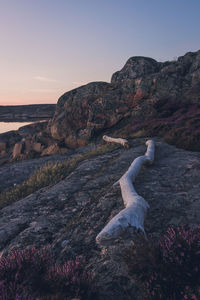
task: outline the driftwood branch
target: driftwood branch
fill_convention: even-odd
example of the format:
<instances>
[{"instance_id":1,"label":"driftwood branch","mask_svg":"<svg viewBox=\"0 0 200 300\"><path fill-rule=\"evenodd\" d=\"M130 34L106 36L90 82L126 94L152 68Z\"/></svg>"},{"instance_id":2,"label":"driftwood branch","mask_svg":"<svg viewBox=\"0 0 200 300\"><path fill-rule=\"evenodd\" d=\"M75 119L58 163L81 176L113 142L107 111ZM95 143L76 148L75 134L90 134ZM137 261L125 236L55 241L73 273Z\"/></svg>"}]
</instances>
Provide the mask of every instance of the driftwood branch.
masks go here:
<instances>
[{"instance_id":1,"label":"driftwood branch","mask_svg":"<svg viewBox=\"0 0 200 300\"><path fill-rule=\"evenodd\" d=\"M118 143L122 145L126 148L129 148L129 143L126 139L120 138L113 138L106 135L104 135L103 137L103 141L104 140L107 142Z\"/></svg>"},{"instance_id":2,"label":"driftwood branch","mask_svg":"<svg viewBox=\"0 0 200 300\"><path fill-rule=\"evenodd\" d=\"M139 228L144 233L144 221L149 204L142 197L138 195L134 188L133 183L141 168L145 164L151 164L154 159L154 155L155 145L153 140L149 140L146 142L147 148L145 155L137 157L132 163L128 170L120 179L116 184L118 183L120 184L122 196L125 208L118 213L103 229L96 238L97 243L102 245L117 237L124 232L126 228L130 227L131 228L135 227L138 231Z\"/></svg>"}]
</instances>

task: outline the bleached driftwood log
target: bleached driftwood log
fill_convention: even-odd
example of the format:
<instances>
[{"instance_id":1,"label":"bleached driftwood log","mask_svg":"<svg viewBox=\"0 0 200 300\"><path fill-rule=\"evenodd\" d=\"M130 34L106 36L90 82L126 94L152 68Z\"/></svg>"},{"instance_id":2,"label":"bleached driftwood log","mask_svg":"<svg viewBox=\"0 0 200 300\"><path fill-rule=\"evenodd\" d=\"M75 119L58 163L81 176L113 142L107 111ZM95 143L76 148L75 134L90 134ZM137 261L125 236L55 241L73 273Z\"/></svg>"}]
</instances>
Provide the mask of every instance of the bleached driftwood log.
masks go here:
<instances>
[{"instance_id":1,"label":"bleached driftwood log","mask_svg":"<svg viewBox=\"0 0 200 300\"><path fill-rule=\"evenodd\" d=\"M154 158L155 145L153 140L149 140L146 142L147 148L145 155L137 157L132 163L127 171L120 179L115 185L119 183L120 184L122 196L125 208L122 210L113 218L111 220L96 237L96 242L102 245L117 237L124 232L127 227L139 229L144 233L144 221L147 210L149 208L149 204L142 197L138 195L134 188L133 183L141 168L145 164L150 164L153 162Z\"/></svg>"},{"instance_id":2,"label":"bleached driftwood log","mask_svg":"<svg viewBox=\"0 0 200 300\"><path fill-rule=\"evenodd\" d=\"M103 136L103 140L105 140L107 142L111 142L118 143L122 145L126 148L129 148L129 143L126 139L120 138L113 138L106 135Z\"/></svg>"}]
</instances>

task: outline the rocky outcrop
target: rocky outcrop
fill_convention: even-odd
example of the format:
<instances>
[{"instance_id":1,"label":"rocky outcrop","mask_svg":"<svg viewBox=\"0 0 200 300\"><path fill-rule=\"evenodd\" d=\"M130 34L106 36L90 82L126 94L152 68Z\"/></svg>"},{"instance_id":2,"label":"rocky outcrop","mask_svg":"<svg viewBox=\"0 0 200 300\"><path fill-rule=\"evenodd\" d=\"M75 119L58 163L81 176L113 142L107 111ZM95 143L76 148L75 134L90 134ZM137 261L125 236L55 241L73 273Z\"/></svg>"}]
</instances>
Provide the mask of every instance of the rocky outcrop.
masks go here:
<instances>
[{"instance_id":1,"label":"rocky outcrop","mask_svg":"<svg viewBox=\"0 0 200 300\"><path fill-rule=\"evenodd\" d=\"M107 91L109 84L102 82L94 82L81 87L66 93L58 99L57 108L54 117L50 123L50 127L51 133L53 138L60 140L65 140L66 144L74 149L78 146L82 146L87 143L90 139L93 133L95 127L101 129L101 122L97 122L104 118L100 115L106 112L106 107L102 106L102 104L94 101L96 99L98 99L101 94ZM93 113L91 106L95 106L96 103L96 107L94 107L95 115ZM97 124L100 123L100 126Z\"/></svg>"},{"instance_id":2,"label":"rocky outcrop","mask_svg":"<svg viewBox=\"0 0 200 300\"><path fill-rule=\"evenodd\" d=\"M141 77L147 76L148 74L152 74L157 73L160 69L160 67L161 63L159 63L155 60L151 58L145 57L138 57L140 56L136 57L129 58L124 67L123 67L121 71L118 71L112 75L111 82L112 83L118 83L124 81L128 79L135 79Z\"/></svg>"},{"instance_id":3,"label":"rocky outcrop","mask_svg":"<svg viewBox=\"0 0 200 300\"><path fill-rule=\"evenodd\" d=\"M117 126L120 121L120 129L126 128L127 124L132 125L131 130L124 130L125 137L130 137L130 133L136 132L135 127L136 123L143 127L142 122L157 120L162 123L163 118L172 117L178 110L183 118L188 110L200 111L200 50L194 53L190 52L183 56L179 57L177 61L167 62L162 63L146 57L133 57L129 59L121 71L114 73L110 83L94 82L66 93L59 99L54 117L49 123L49 129L53 138L64 142L68 147L75 148L86 144L107 130ZM182 121L176 124L176 130L180 130L179 135L182 139L186 131L193 132L195 119L199 116L195 113L189 117L190 125L187 121L187 130L182 130L184 126ZM163 136L169 133L170 126L169 122L165 122L162 131L157 126L155 131L147 134L151 135L159 135ZM189 144L191 148L200 137L200 132L195 128L194 138L183 145L186 150ZM179 138L171 142L181 144Z\"/></svg>"},{"instance_id":4,"label":"rocky outcrop","mask_svg":"<svg viewBox=\"0 0 200 300\"><path fill-rule=\"evenodd\" d=\"M110 82L120 84L133 79L134 87L133 91L136 99L147 99L151 98L155 100L177 100L190 103L199 103L200 99L200 83L199 79L200 69L200 51L193 53L191 52L187 53L183 56L179 57L177 61L167 62L161 63L149 58L141 57L133 57L129 59L121 71L114 73Z\"/></svg>"},{"instance_id":5,"label":"rocky outcrop","mask_svg":"<svg viewBox=\"0 0 200 300\"><path fill-rule=\"evenodd\" d=\"M0 165L15 160L20 160L49 155L65 153L69 150L63 143L57 142L48 134L47 127L48 122L44 122L34 123L21 127L16 131L11 131L4 133L0 134Z\"/></svg>"},{"instance_id":6,"label":"rocky outcrop","mask_svg":"<svg viewBox=\"0 0 200 300\"><path fill-rule=\"evenodd\" d=\"M50 119L53 115L54 114L56 105L54 104L35 104L33 105L26 105L6 106L0 106L0 121L11 122L34 121L45 120L46 120Z\"/></svg>"},{"instance_id":7,"label":"rocky outcrop","mask_svg":"<svg viewBox=\"0 0 200 300\"><path fill-rule=\"evenodd\" d=\"M47 245L52 245L59 261L79 255L86 257L87 264L86 268L94 273L96 283L100 288L101 299L127 299L127 292L131 299L139 299L138 289L128 276L126 271L126 267L121 256L126 245L130 245L132 237L128 231L121 238L114 240L112 244L100 249L96 244L95 237L100 231L123 207L123 203L119 186L113 187L113 183L117 181L126 171L134 159L146 152L145 139L138 139L130 140L131 147L127 149L121 147L111 152L105 153L83 161L63 180L55 185L44 188L15 203L4 208L0 212L0 249L4 254L10 249L23 248L27 246L41 247ZM200 216L200 205L199 201L200 185L199 179L200 173L200 153L185 151L169 145L158 139L154 139L156 143L155 162L151 167L144 167L139 174L134 183L137 193L144 197L150 206L145 223L146 233L155 238L171 224L181 223L198 224ZM6 177L6 167L11 177L18 179L18 174L24 174L25 178L30 170L40 164L43 160L50 161L50 157L12 164L2 168L1 179ZM89 148L80 148L79 153L87 152ZM66 154L66 158L70 160L72 156Z\"/></svg>"},{"instance_id":8,"label":"rocky outcrop","mask_svg":"<svg viewBox=\"0 0 200 300\"><path fill-rule=\"evenodd\" d=\"M133 57L129 59L121 71L114 73L110 83L102 82L93 82L68 92L59 98L53 118L48 122L37 123L21 127L18 131L14 131L0 135L0 165L13 159L22 159L64 153L70 148L74 149L88 144L106 134L124 138L161 136L169 143L185 149L199 151L200 147L200 63L200 50L194 53L190 52L174 61L162 63L148 57ZM15 116L19 114L22 109L28 114L32 109L32 118L37 111L40 118L46 110L49 117L49 112L46 105L20 106L15 109ZM21 151L13 151L19 142L23 144ZM54 106L49 104L52 113Z\"/></svg>"}]
</instances>

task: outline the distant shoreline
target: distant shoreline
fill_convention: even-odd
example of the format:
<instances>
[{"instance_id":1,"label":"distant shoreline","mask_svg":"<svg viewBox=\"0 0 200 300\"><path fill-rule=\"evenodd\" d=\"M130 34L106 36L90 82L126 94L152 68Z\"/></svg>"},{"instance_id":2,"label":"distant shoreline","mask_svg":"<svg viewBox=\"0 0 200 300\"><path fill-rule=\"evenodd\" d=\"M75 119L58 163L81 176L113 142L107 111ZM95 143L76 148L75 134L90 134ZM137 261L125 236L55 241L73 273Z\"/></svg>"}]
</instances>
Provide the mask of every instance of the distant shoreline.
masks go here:
<instances>
[{"instance_id":1,"label":"distant shoreline","mask_svg":"<svg viewBox=\"0 0 200 300\"><path fill-rule=\"evenodd\" d=\"M56 105L57 104L31 104L29 105L16 105L0 106L0 122L33 122L43 120L47 120L53 117L55 111Z\"/></svg>"}]
</instances>

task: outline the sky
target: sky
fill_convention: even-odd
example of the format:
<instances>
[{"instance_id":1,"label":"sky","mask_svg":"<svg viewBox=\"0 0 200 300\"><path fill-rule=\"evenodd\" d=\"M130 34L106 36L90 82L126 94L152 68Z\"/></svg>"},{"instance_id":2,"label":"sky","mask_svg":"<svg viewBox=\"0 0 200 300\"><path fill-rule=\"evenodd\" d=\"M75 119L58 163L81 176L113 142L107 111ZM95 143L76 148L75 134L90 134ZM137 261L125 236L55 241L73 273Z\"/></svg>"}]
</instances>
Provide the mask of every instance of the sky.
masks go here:
<instances>
[{"instance_id":1,"label":"sky","mask_svg":"<svg viewBox=\"0 0 200 300\"><path fill-rule=\"evenodd\" d=\"M0 105L36 104L41 103L56 103L59 97L65 92L92 81L110 81L111 75L116 71L121 69L130 56L144 56L151 57L159 61L173 60L189 51L196 51L200 49L200 0L59 0L0 0Z\"/></svg>"}]
</instances>

